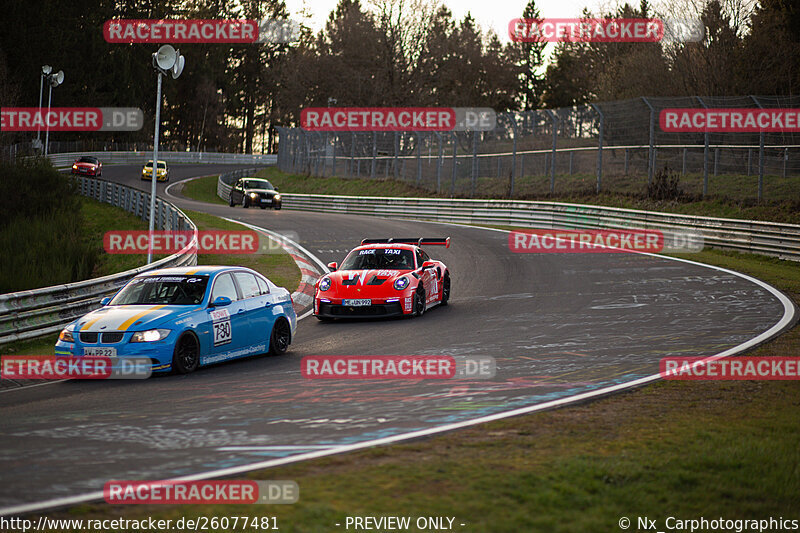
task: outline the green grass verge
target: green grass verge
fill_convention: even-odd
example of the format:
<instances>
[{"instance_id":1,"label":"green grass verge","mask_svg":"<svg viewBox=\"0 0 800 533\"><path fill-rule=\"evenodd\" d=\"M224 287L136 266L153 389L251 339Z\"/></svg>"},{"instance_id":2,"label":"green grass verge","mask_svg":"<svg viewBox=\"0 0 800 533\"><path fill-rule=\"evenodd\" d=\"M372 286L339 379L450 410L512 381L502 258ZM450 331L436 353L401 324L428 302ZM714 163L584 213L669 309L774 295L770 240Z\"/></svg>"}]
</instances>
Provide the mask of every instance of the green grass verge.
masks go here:
<instances>
[{"instance_id":1,"label":"green grass verge","mask_svg":"<svg viewBox=\"0 0 800 533\"><path fill-rule=\"evenodd\" d=\"M226 205L228 204L217 196L217 190L218 176L209 176L184 182L179 192L188 198L195 200L209 203Z\"/></svg>"},{"instance_id":2,"label":"green grass verge","mask_svg":"<svg viewBox=\"0 0 800 533\"><path fill-rule=\"evenodd\" d=\"M263 274L276 284L294 292L300 283L301 274L293 259L286 252L267 254L230 254L222 255L204 254L198 255L198 265L223 265L232 264L251 268ZM86 239L102 247L103 235L108 228L121 229L147 229L147 223L119 208L82 198L86 225ZM53 355L58 334L54 334L4 345L0 350L4 354L27 355ZM97 276L119 272L140 266L146 262L146 256L119 254L101 254L100 261L104 270L98 270ZM240 231L247 228L214 216L194 211L184 210L188 217L194 221L199 230L227 230Z\"/></svg>"},{"instance_id":3,"label":"green grass verge","mask_svg":"<svg viewBox=\"0 0 800 533\"><path fill-rule=\"evenodd\" d=\"M253 269L268 277L272 282L288 289L291 293L299 286L301 275L299 269L291 256L281 251L280 253L260 254L222 254L218 255L212 254L204 254L198 255L198 265L226 265L233 264ZM225 230L240 231L248 229L240 224L227 221L216 216L189 210L183 210L197 226L199 230Z\"/></svg>"},{"instance_id":4,"label":"green grass verge","mask_svg":"<svg viewBox=\"0 0 800 533\"><path fill-rule=\"evenodd\" d=\"M668 516L686 519L797 517L800 488L800 427L797 423L800 388L799 382L669 382L658 383L581 405L494 422L411 443L376 448L252 473L251 479L292 479L300 485L300 502L286 506L110 506L103 504L81 505L60 513L62 517L109 518L120 516L131 519L230 516L276 516L282 532L336 531L348 516L455 516L456 530L488 532L548 531L577 533L618 531L621 516L636 520L640 515L656 519L661 531ZM687 257L754 275L800 299L800 276L795 264L764 257L711 250ZM796 328L749 353L758 356L783 356L800 354L800 330Z\"/></svg>"},{"instance_id":5,"label":"green grass verge","mask_svg":"<svg viewBox=\"0 0 800 533\"><path fill-rule=\"evenodd\" d=\"M103 235L110 230L121 231L148 230L148 223L137 216L120 208L84 197L80 197L83 221L83 238L86 243L97 248L98 254L91 278L99 277L129 270L146 264L147 260L146 254L113 254L105 253L103 246ZM155 255L156 259L161 259L164 255Z\"/></svg>"}]
</instances>

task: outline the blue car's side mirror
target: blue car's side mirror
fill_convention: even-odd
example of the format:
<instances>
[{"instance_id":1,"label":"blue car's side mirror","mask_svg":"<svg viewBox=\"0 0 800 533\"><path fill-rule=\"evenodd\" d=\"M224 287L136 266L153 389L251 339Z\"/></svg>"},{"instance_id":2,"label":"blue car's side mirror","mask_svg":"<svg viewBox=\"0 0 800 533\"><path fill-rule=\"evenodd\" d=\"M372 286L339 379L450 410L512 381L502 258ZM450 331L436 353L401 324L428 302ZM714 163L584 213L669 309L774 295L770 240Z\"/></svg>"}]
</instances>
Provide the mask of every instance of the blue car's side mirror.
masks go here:
<instances>
[{"instance_id":1,"label":"blue car's side mirror","mask_svg":"<svg viewBox=\"0 0 800 533\"><path fill-rule=\"evenodd\" d=\"M101 307L102 306L106 306L111 300L111 298L109 297L105 297L100 300Z\"/></svg>"},{"instance_id":2,"label":"blue car's side mirror","mask_svg":"<svg viewBox=\"0 0 800 533\"><path fill-rule=\"evenodd\" d=\"M223 296L218 296L218 297L214 299L211 303L211 307L218 307L230 305L232 301L229 297Z\"/></svg>"}]
</instances>

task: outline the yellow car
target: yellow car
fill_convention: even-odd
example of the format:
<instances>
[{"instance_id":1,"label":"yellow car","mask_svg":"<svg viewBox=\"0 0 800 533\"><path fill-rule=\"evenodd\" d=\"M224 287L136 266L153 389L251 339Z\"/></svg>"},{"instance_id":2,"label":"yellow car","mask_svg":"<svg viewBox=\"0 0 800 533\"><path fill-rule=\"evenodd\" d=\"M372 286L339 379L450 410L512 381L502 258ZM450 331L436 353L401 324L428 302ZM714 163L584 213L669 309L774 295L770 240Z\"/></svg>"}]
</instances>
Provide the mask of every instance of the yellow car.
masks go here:
<instances>
[{"instance_id":1,"label":"yellow car","mask_svg":"<svg viewBox=\"0 0 800 533\"><path fill-rule=\"evenodd\" d=\"M169 181L169 172L165 161L160 160L158 161L157 176L157 181ZM153 161L149 160L142 169L142 173L141 180L150 180L152 176L153 165Z\"/></svg>"}]
</instances>

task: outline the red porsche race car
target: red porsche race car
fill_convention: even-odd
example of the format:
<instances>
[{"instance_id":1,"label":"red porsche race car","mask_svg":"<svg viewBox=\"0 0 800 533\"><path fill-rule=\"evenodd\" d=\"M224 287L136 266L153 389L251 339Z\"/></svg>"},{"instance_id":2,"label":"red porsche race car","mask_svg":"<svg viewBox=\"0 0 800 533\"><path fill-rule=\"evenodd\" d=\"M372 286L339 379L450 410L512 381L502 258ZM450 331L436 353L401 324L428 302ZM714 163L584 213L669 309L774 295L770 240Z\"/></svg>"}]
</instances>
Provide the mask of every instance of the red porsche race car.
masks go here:
<instances>
[{"instance_id":1,"label":"red porsche race car","mask_svg":"<svg viewBox=\"0 0 800 533\"><path fill-rule=\"evenodd\" d=\"M439 245L449 247L450 242L448 238L404 238L364 239L361 244L350 252L339 267L336 262L327 264L332 272L322 277L315 285L314 314L320 321L335 318L364 318L398 316L420 316L428 309L438 304L447 305L450 295L450 272L443 262L431 259L421 246Z\"/></svg>"}]
</instances>

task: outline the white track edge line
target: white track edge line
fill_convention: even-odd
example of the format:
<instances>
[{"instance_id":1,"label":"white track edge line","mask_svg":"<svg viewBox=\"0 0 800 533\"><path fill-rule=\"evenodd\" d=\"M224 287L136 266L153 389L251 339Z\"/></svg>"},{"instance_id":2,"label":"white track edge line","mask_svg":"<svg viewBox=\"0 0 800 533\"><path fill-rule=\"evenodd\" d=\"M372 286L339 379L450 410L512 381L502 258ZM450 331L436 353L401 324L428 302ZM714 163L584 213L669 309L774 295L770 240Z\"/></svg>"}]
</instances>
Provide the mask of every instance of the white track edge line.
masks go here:
<instances>
[{"instance_id":1,"label":"white track edge line","mask_svg":"<svg viewBox=\"0 0 800 533\"><path fill-rule=\"evenodd\" d=\"M502 419L558 407L646 384L661 379L660 373L632 381L544 403L486 416L418 431L386 437L309 453L299 454L284 458L264 461L238 466L204 472L174 479L180 481L192 481L226 476L308 460L431 435ZM683 259L646 253L651 256L688 263L729 273L744 278L766 289L784 305L784 315L779 321L767 330L743 343L724 351L701 360L700 363L730 356L745 350L767 339L782 329L792 321L796 310L794 304L780 291L768 284L750 276L720 267ZM29 504L24 504L0 510L0 516L23 513L103 499L103 492L99 491L76 496L60 498ZM432 223L474 228L507 233L511 231L478 226L430 221L422 221Z\"/></svg>"}]
</instances>

